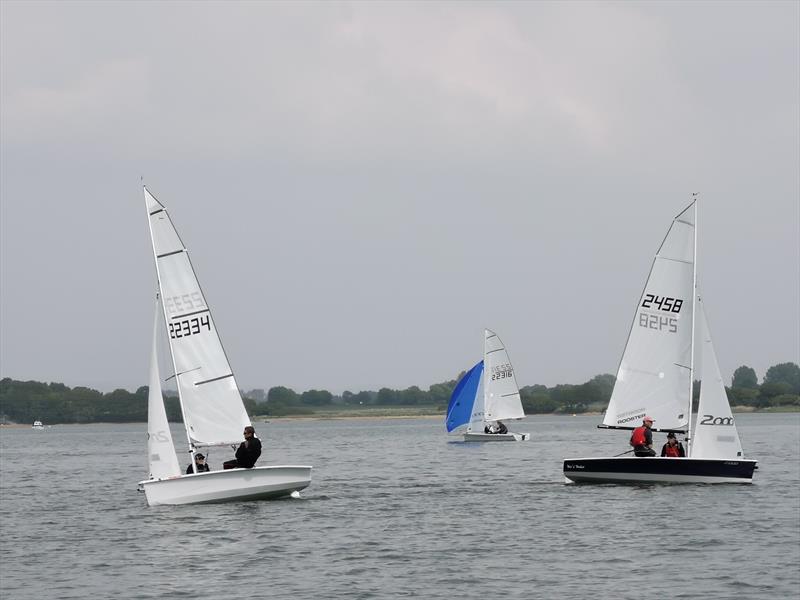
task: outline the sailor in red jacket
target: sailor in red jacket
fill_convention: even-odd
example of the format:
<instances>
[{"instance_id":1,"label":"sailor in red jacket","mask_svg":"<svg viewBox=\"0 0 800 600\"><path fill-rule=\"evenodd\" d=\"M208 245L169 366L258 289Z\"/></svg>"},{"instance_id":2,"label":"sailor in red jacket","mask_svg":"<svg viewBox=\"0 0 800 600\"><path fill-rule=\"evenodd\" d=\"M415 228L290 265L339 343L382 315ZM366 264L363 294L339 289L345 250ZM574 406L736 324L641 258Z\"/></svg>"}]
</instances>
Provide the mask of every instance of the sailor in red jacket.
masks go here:
<instances>
[{"instance_id":1,"label":"sailor in red jacket","mask_svg":"<svg viewBox=\"0 0 800 600\"><path fill-rule=\"evenodd\" d=\"M634 449L634 455L638 457L652 457L656 456L656 452L652 448L652 434L651 427L654 420L648 416L643 417L643 425L634 429L630 440L630 444Z\"/></svg>"},{"instance_id":2,"label":"sailor in red jacket","mask_svg":"<svg viewBox=\"0 0 800 600\"><path fill-rule=\"evenodd\" d=\"M664 457L685 457L685 451L683 446L677 439L674 433L670 432L667 436L667 443L662 447L661 456Z\"/></svg>"}]
</instances>

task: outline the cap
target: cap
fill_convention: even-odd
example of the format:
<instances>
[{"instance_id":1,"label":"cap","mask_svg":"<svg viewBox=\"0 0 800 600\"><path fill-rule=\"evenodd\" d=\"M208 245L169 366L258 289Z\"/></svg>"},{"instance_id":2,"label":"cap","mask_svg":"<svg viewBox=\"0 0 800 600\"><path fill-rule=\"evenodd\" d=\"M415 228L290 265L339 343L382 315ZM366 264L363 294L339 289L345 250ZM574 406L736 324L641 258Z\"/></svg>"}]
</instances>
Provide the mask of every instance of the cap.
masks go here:
<instances>
[{"instance_id":1,"label":"cap","mask_svg":"<svg viewBox=\"0 0 800 600\"><path fill-rule=\"evenodd\" d=\"M649 416L645 416L643 419L643 422L654 422L654 420L653 418Z\"/></svg>"},{"instance_id":2,"label":"cap","mask_svg":"<svg viewBox=\"0 0 800 600\"><path fill-rule=\"evenodd\" d=\"M197 453L195 456L196 459L205 459L204 455L201 453Z\"/></svg>"},{"instance_id":3,"label":"cap","mask_svg":"<svg viewBox=\"0 0 800 600\"><path fill-rule=\"evenodd\" d=\"M670 431L667 435L667 438L671 438L676 439L676 437L675 433L671 432Z\"/></svg>"}]
</instances>

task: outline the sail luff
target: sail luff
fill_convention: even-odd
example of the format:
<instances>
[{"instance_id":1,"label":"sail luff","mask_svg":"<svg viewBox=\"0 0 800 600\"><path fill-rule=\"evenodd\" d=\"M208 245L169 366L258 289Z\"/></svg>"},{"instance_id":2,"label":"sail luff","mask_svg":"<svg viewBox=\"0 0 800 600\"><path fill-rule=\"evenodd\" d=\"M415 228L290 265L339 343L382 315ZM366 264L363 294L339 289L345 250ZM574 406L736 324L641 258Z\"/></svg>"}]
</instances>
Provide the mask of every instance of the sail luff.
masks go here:
<instances>
[{"instance_id":1,"label":"sail luff","mask_svg":"<svg viewBox=\"0 0 800 600\"><path fill-rule=\"evenodd\" d=\"M687 412L688 417L687 428L688 435L687 442L686 455L692 457L692 447L693 443L691 429L692 421L693 387L695 368L694 362L695 358L694 348L695 344L696 322L696 309L698 301L697 286L697 234L698 230L697 213L697 194L693 194L694 198L692 204L694 213L693 218L694 223L693 248L692 310L690 360L690 369L688 403Z\"/></svg>"}]
</instances>

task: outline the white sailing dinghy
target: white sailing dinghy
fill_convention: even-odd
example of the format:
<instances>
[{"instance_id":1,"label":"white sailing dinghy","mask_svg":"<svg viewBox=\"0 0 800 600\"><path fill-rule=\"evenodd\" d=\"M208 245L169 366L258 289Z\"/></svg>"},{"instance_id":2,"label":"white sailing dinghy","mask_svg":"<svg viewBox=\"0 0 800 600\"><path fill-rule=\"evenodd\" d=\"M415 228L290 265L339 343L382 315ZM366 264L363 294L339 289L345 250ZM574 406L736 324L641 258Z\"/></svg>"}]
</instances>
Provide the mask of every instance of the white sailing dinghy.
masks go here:
<instances>
[{"instance_id":1,"label":"white sailing dinghy","mask_svg":"<svg viewBox=\"0 0 800 600\"><path fill-rule=\"evenodd\" d=\"M654 431L688 434L691 430L692 383L695 371L694 358L695 330L699 333L702 346L700 376L702 383L694 438L687 437L687 458L621 456L606 458L583 458L565 459L563 467L566 482L642 482L751 483L757 461L744 459L741 443L719 370L696 281L697 209L696 200L675 218L654 259L647 282L639 302L619 368L615 385L601 428L630 430L640 426L645 415L654 417Z\"/></svg>"},{"instance_id":2,"label":"white sailing dinghy","mask_svg":"<svg viewBox=\"0 0 800 600\"><path fill-rule=\"evenodd\" d=\"M454 390L449 403L446 420L447 432L467 427L463 435L464 441L522 441L530 439L530 433L487 433L486 429L498 421L521 419L525 416L513 370L506 350L498 335L487 329L485 333L484 350L484 358L462 377Z\"/></svg>"},{"instance_id":3,"label":"white sailing dinghy","mask_svg":"<svg viewBox=\"0 0 800 600\"><path fill-rule=\"evenodd\" d=\"M160 292L157 298L152 350L148 405L148 447L149 479L140 483L150 506L262 499L285 496L306 488L310 483L312 466L264 466L187 474L183 474L173 444L162 396L157 358L159 323L164 319L192 465L196 451L202 448L231 446L235 448L242 442L244 426L251 425L209 309L186 250L165 208L145 187L144 192Z\"/></svg>"}]
</instances>

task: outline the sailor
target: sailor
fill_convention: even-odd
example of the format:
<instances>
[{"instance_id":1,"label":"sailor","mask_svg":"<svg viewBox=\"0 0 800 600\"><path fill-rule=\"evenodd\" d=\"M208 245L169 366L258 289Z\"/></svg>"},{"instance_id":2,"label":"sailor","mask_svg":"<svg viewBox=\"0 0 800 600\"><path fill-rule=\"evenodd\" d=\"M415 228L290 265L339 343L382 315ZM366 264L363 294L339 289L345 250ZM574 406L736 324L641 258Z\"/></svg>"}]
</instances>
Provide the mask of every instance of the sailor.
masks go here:
<instances>
[{"instance_id":1,"label":"sailor","mask_svg":"<svg viewBox=\"0 0 800 600\"><path fill-rule=\"evenodd\" d=\"M682 443L677 440L676 436L673 432L669 432L667 436L667 443L662 447L661 456L664 457L685 457L685 451Z\"/></svg>"},{"instance_id":2,"label":"sailor","mask_svg":"<svg viewBox=\"0 0 800 600\"><path fill-rule=\"evenodd\" d=\"M248 425L244 429L244 440L240 445L235 454L236 458L232 460L226 461L223 465L223 469L244 468L252 468L261 454L262 448L261 442L255 435L255 431L253 427Z\"/></svg>"},{"instance_id":3,"label":"sailor","mask_svg":"<svg viewBox=\"0 0 800 600\"><path fill-rule=\"evenodd\" d=\"M208 465L205 461L205 456L201 453L196 453L194 461L196 470L196 472L193 468L192 464L189 464L186 470L186 474L192 474L195 472L199 473L211 471Z\"/></svg>"},{"instance_id":4,"label":"sailor","mask_svg":"<svg viewBox=\"0 0 800 600\"><path fill-rule=\"evenodd\" d=\"M651 457L656 456L656 452L652 448L652 433L651 428L654 421L652 417L646 416L643 419L643 425L634 429L630 439L630 445L633 446L634 455L638 457Z\"/></svg>"}]
</instances>

